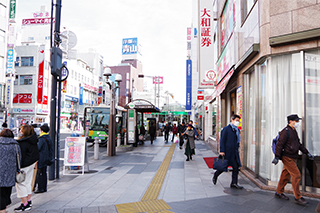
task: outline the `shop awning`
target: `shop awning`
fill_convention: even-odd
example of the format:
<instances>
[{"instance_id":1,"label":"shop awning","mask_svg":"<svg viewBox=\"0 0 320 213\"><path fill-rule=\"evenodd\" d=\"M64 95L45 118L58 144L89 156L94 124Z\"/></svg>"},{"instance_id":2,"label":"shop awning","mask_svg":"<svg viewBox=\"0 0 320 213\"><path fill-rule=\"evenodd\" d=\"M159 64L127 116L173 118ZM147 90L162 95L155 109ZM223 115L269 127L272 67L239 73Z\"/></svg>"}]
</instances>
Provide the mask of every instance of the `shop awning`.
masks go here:
<instances>
[{"instance_id":1,"label":"shop awning","mask_svg":"<svg viewBox=\"0 0 320 213\"><path fill-rule=\"evenodd\" d=\"M224 77L217 86L216 89L216 97L220 96L220 95L224 90L225 89L227 84L228 84L229 79L230 79L234 72L234 66Z\"/></svg>"},{"instance_id":2,"label":"shop awning","mask_svg":"<svg viewBox=\"0 0 320 213\"><path fill-rule=\"evenodd\" d=\"M150 102L146 100L142 99L137 99L135 100L134 100L124 106L125 109L129 109L132 108L136 110L136 112L142 112L140 113L151 112L160 112L162 111Z\"/></svg>"}]
</instances>

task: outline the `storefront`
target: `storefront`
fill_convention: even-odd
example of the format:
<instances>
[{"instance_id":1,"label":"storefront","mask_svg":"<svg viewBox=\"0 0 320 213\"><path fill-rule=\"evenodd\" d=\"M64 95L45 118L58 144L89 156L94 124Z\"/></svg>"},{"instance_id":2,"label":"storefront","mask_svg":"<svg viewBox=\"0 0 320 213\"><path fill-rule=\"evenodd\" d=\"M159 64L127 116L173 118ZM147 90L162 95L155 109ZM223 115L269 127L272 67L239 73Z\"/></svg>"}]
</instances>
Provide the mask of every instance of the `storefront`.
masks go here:
<instances>
[{"instance_id":1,"label":"storefront","mask_svg":"<svg viewBox=\"0 0 320 213\"><path fill-rule=\"evenodd\" d=\"M320 105L320 50L304 51L285 55L272 56L265 59L248 70L243 75L244 110L242 138L243 164L245 168L251 171L268 185L276 185L280 177L282 169L282 164L275 166L271 163L274 156L271 149L272 140L287 124L287 115L292 114L298 114L302 119L301 125L297 130L299 136L302 142L311 154L315 156L315 160L311 161L301 155L299 156L298 165L302 175L301 184L308 191L319 191L320 183L320 175L317 171L318 164L320 167L320 135L319 131ZM232 111L232 105L233 89L225 95L230 97L230 114Z\"/></svg>"}]
</instances>

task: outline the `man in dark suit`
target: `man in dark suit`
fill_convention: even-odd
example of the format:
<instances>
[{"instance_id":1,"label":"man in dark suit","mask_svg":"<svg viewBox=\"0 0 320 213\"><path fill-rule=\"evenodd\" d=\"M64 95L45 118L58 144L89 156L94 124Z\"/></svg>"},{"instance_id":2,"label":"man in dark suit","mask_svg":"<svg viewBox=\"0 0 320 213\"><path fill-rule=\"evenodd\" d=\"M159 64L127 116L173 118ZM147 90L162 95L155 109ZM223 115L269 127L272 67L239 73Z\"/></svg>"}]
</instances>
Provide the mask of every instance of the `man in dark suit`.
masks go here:
<instances>
[{"instance_id":1,"label":"man in dark suit","mask_svg":"<svg viewBox=\"0 0 320 213\"><path fill-rule=\"evenodd\" d=\"M238 184L238 179L239 167L241 167L241 164L239 156L239 150L238 152L240 141L240 131L238 127L240 123L240 116L238 115L232 115L231 119L231 123L222 129L221 133L220 144L220 155L226 157L224 158L228 160L228 166L232 166L233 167L232 174L232 181L230 187L232 188L239 189L243 189L243 187L239 185ZM218 177L224 171L221 171L217 170L214 174L213 179L213 183L216 184Z\"/></svg>"}]
</instances>

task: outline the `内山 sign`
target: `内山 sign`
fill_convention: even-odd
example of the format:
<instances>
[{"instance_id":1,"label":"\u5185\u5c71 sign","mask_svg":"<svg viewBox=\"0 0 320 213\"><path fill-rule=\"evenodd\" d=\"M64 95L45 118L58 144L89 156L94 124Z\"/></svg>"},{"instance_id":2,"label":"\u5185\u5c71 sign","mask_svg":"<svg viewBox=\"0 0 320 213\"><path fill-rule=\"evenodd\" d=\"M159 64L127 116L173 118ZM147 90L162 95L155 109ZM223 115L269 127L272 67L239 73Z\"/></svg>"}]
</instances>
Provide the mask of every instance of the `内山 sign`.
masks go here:
<instances>
[{"instance_id":1,"label":"\u5185\u5c71 sign","mask_svg":"<svg viewBox=\"0 0 320 213\"><path fill-rule=\"evenodd\" d=\"M138 39L136 38L125 38L124 40L123 38L122 45L122 55L124 55L137 54L138 52Z\"/></svg>"}]
</instances>

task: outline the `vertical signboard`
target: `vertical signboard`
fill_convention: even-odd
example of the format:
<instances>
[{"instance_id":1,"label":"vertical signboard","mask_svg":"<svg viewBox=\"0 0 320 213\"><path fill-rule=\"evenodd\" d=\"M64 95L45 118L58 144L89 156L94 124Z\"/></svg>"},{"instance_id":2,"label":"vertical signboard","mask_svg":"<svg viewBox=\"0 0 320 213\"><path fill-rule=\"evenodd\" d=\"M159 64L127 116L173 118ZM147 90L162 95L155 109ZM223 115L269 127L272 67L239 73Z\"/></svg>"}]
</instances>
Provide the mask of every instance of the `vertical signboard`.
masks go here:
<instances>
[{"instance_id":1,"label":"vertical signboard","mask_svg":"<svg viewBox=\"0 0 320 213\"><path fill-rule=\"evenodd\" d=\"M199 0L199 37L198 36L199 42L199 80L199 86L204 87L213 87L216 76L216 73L214 69L214 63L212 60L214 57L214 47L212 37L212 29L213 29L212 25L213 15L212 0Z\"/></svg>"},{"instance_id":2,"label":"vertical signboard","mask_svg":"<svg viewBox=\"0 0 320 213\"><path fill-rule=\"evenodd\" d=\"M43 86L44 70L44 54L45 46L43 45L41 45L39 49L39 64L38 81L38 91L37 102L38 104L42 104L43 100Z\"/></svg>"},{"instance_id":3,"label":"vertical signboard","mask_svg":"<svg viewBox=\"0 0 320 213\"><path fill-rule=\"evenodd\" d=\"M10 20L14 20L15 18L16 4L16 0L10 0L10 7L9 18Z\"/></svg>"},{"instance_id":4,"label":"vertical signboard","mask_svg":"<svg viewBox=\"0 0 320 213\"><path fill-rule=\"evenodd\" d=\"M67 80L66 80L62 82L62 89L61 89L63 93L67 93ZM64 79L67 75L67 70L68 69L64 68L62 70L62 78ZM63 63L65 66L66 68L67 66L67 61L64 61Z\"/></svg>"},{"instance_id":5,"label":"vertical signboard","mask_svg":"<svg viewBox=\"0 0 320 213\"><path fill-rule=\"evenodd\" d=\"M191 110L192 100L192 62L191 60L187 60L186 63L186 110Z\"/></svg>"},{"instance_id":6,"label":"vertical signboard","mask_svg":"<svg viewBox=\"0 0 320 213\"><path fill-rule=\"evenodd\" d=\"M12 108L12 104L13 88L13 78L9 77L7 77L6 80L6 84L5 99L5 107L8 108Z\"/></svg>"},{"instance_id":7,"label":"vertical signboard","mask_svg":"<svg viewBox=\"0 0 320 213\"><path fill-rule=\"evenodd\" d=\"M12 74L15 72L13 71L14 65L14 50L12 49L8 49L7 56L7 67L6 74Z\"/></svg>"},{"instance_id":8,"label":"vertical signboard","mask_svg":"<svg viewBox=\"0 0 320 213\"><path fill-rule=\"evenodd\" d=\"M79 90L79 105L83 105L83 87L80 87Z\"/></svg>"},{"instance_id":9,"label":"vertical signboard","mask_svg":"<svg viewBox=\"0 0 320 213\"><path fill-rule=\"evenodd\" d=\"M237 93L236 100L237 104L237 108L236 115L237 113L240 117L240 125L238 127L241 131L242 127L242 109L243 105L242 100L242 86L240 86L237 88L236 95Z\"/></svg>"}]
</instances>

